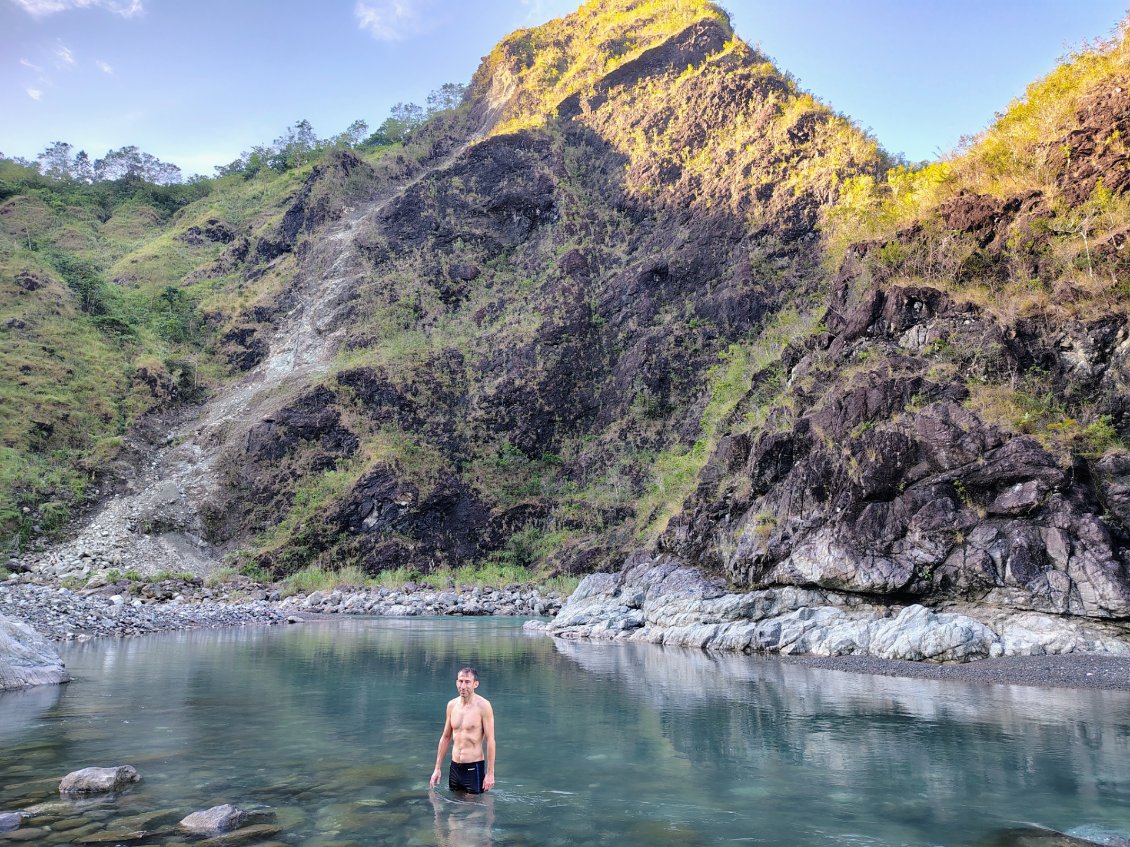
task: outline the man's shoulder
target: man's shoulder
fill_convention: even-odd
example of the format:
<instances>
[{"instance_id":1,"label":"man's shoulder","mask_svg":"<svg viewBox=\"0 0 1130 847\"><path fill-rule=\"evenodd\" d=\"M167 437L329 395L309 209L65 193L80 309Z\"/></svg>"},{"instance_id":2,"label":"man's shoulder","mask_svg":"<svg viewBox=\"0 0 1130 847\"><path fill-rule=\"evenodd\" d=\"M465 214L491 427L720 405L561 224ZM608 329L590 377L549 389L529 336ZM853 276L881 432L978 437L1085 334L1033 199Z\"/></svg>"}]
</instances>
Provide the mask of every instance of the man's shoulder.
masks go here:
<instances>
[{"instance_id":1,"label":"man's shoulder","mask_svg":"<svg viewBox=\"0 0 1130 847\"><path fill-rule=\"evenodd\" d=\"M476 694L476 698L475 702L478 706L489 709L493 709L492 708L490 701L480 695Z\"/></svg>"}]
</instances>

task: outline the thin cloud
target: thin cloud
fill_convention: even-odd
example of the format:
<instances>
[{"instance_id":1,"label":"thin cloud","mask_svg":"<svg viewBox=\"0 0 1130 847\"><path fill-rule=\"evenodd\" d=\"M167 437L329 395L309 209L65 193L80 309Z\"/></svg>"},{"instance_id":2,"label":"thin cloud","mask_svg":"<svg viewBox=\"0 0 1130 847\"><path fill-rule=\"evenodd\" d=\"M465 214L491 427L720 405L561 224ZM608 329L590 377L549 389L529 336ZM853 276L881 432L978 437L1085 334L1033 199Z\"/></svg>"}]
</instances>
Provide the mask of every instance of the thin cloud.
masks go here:
<instances>
[{"instance_id":1,"label":"thin cloud","mask_svg":"<svg viewBox=\"0 0 1130 847\"><path fill-rule=\"evenodd\" d=\"M43 17L75 9L93 8L100 9L128 18L142 12L144 8L142 0L10 0L34 17Z\"/></svg>"},{"instance_id":2,"label":"thin cloud","mask_svg":"<svg viewBox=\"0 0 1130 847\"><path fill-rule=\"evenodd\" d=\"M41 100L43 93L41 90L32 88L25 89L28 96L32 99L37 101Z\"/></svg>"},{"instance_id":3,"label":"thin cloud","mask_svg":"<svg viewBox=\"0 0 1130 847\"><path fill-rule=\"evenodd\" d=\"M30 69L37 73L43 73L43 68L35 64L24 58L19 59L21 65Z\"/></svg>"},{"instance_id":4,"label":"thin cloud","mask_svg":"<svg viewBox=\"0 0 1130 847\"><path fill-rule=\"evenodd\" d=\"M374 38L384 41L397 41L411 35L418 34L422 29L420 12L422 3L418 0L358 0L355 6L354 13L361 29L369 32Z\"/></svg>"},{"instance_id":5,"label":"thin cloud","mask_svg":"<svg viewBox=\"0 0 1130 847\"><path fill-rule=\"evenodd\" d=\"M106 62L101 60L95 60L95 65L104 73L108 75L113 75L114 72L112 66Z\"/></svg>"},{"instance_id":6,"label":"thin cloud","mask_svg":"<svg viewBox=\"0 0 1130 847\"><path fill-rule=\"evenodd\" d=\"M76 63L73 53L68 47L60 43L54 53L59 67L74 66Z\"/></svg>"}]
</instances>

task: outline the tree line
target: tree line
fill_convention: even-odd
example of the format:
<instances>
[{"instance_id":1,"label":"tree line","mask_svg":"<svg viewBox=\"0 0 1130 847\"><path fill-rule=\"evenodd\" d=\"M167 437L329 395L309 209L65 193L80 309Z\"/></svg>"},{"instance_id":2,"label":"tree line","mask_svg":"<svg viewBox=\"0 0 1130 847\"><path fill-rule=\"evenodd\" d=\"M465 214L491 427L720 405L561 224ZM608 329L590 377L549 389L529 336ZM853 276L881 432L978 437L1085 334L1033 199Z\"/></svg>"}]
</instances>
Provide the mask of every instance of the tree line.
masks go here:
<instances>
[{"instance_id":1,"label":"tree line","mask_svg":"<svg viewBox=\"0 0 1130 847\"><path fill-rule=\"evenodd\" d=\"M320 139L307 119L299 120L269 145L257 145L230 163L215 167L215 177L240 176L249 179L264 169L284 172L311 162L331 148L369 149L404 142L413 130L435 115L456 108L465 98L466 86L458 83L446 83L427 95L426 106L400 102L391 107L388 117L372 133L366 120L355 120L341 133ZM16 157L7 160L35 170L48 179L84 184L125 181L167 186L186 183L181 169L133 146L108 151L102 158L92 159L85 150L77 150L68 142L56 141L39 154L34 162ZM192 176L186 182L196 183L205 180L203 176Z\"/></svg>"},{"instance_id":2,"label":"tree line","mask_svg":"<svg viewBox=\"0 0 1130 847\"><path fill-rule=\"evenodd\" d=\"M135 146L129 146L109 151L101 158L92 160L84 149L76 153L72 144L62 141L56 141L39 154L35 163L15 160L21 164L38 168L41 174L50 179L73 181L88 184L121 180L139 180L158 185L172 185L184 182L180 167L165 162Z\"/></svg>"},{"instance_id":3,"label":"tree line","mask_svg":"<svg viewBox=\"0 0 1130 847\"><path fill-rule=\"evenodd\" d=\"M370 134L368 122L356 119L342 133L323 139L319 138L308 120L299 120L269 145L260 145L242 153L236 160L215 169L218 177L239 175L249 179L265 168L282 172L301 166L320 157L329 148L369 149L404 142L413 130L435 115L457 108L465 97L466 86L458 83L446 83L428 95L425 107L412 103L399 102L393 105L387 118Z\"/></svg>"}]
</instances>

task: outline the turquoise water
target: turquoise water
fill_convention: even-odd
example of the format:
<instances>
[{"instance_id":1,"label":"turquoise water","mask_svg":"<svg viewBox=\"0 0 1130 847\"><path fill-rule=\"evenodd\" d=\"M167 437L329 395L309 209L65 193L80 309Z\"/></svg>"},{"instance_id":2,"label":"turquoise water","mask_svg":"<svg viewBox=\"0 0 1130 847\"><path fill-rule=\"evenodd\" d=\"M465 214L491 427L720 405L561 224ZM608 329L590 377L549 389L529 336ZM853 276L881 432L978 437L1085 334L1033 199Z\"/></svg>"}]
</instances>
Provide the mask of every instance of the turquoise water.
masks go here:
<instances>
[{"instance_id":1,"label":"turquoise water","mask_svg":"<svg viewBox=\"0 0 1130 847\"><path fill-rule=\"evenodd\" d=\"M129 844L187 843L171 826L190 812L224 802L272 811L276 823L250 843L344 847L348 845L996 845L1041 843L1034 830L1019 836L1016 828L1029 823L1096 838L1130 834L1130 694L913 681L809 669L762 659L636 645L557 642L524 634L514 619L386 619L186 633L67 646L62 652L76 681L66 686L0 696L0 811L41 804L35 843L66 844L118 830L147 831ZM446 701L455 695L454 672L468 662L480 668L482 693L495 707L498 741L497 789L469 802L427 788ZM136 765L144 780L112 801L57 802L56 781L72 769L115 764Z\"/></svg>"}]
</instances>

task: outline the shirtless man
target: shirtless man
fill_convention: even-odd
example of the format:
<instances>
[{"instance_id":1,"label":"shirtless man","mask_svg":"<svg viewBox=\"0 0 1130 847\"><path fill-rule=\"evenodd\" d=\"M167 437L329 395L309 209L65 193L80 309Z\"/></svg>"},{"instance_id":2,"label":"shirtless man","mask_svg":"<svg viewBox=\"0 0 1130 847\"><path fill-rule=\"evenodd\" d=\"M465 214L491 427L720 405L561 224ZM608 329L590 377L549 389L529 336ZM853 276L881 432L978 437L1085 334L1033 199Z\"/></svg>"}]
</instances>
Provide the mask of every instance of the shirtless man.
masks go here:
<instances>
[{"instance_id":1,"label":"shirtless man","mask_svg":"<svg viewBox=\"0 0 1130 847\"><path fill-rule=\"evenodd\" d=\"M452 760L449 772L449 790L477 794L487 791L495 785L495 755L496 751L493 710L489 701L475 693L479 683L477 671L469 666L458 671L456 684L459 695L447 704L445 725L439 741L435 768L430 779L429 788L436 786L441 778L441 768L449 746L452 745ZM486 758L484 763L483 750L484 740L486 745Z\"/></svg>"}]
</instances>

